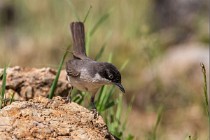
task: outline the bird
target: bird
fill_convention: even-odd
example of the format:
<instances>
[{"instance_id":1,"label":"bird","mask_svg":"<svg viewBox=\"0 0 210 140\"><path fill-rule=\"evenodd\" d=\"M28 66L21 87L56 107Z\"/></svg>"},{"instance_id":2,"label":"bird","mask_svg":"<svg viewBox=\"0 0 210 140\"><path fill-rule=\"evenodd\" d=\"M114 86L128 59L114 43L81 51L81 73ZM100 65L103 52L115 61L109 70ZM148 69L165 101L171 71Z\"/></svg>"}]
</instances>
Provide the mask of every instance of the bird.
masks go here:
<instances>
[{"instance_id":1,"label":"bird","mask_svg":"<svg viewBox=\"0 0 210 140\"><path fill-rule=\"evenodd\" d=\"M106 62L98 62L92 59L86 55L85 44L85 34L84 23L79 21L78 22L74 22L70 23L70 27L73 40L73 49L72 53L74 57L66 62L66 67L67 79L70 84L71 84L72 88L67 97L67 100L70 100L71 94L72 89L75 88L81 91L89 92L91 94L91 98L90 102L94 112L97 112L95 104L95 94L96 96L98 90L104 85L115 85L124 93L125 93L125 89L121 83L121 75L119 71L113 64Z\"/></svg>"}]
</instances>

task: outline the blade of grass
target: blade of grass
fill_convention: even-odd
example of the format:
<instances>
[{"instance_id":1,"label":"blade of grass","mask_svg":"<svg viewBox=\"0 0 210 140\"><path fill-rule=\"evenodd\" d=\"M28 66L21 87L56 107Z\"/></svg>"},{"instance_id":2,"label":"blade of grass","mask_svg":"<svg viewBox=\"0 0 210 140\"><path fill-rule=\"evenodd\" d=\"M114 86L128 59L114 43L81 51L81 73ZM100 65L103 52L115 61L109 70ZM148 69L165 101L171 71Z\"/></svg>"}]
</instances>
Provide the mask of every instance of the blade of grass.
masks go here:
<instances>
[{"instance_id":1,"label":"blade of grass","mask_svg":"<svg viewBox=\"0 0 210 140\"><path fill-rule=\"evenodd\" d=\"M0 79L4 78L3 77L3 70L0 74Z\"/></svg>"},{"instance_id":2,"label":"blade of grass","mask_svg":"<svg viewBox=\"0 0 210 140\"><path fill-rule=\"evenodd\" d=\"M114 100L111 101L105 105L105 109L104 107L103 111L108 109L115 105L116 104Z\"/></svg>"},{"instance_id":3,"label":"blade of grass","mask_svg":"<svg viewBox=\"0 0 210 140\"><path fill-rule=\"evenodd\" d=\"M120 97L117 99L117 109L115 111L114 116L113 114L112 119L111 123L112 122L109 127L111 133L119 138L122 136L122 133L120 125L121 123L120 118L122 110L122 96L118 96ZM112 111L114 111L114 108L112 108Z\"/></svg>"},{"instance_id":4,"label":"blade of grass","mask_svg":"<svg viewBox=\"0 0 210 140\"><path fill-rule=\"evenodd\" d=\"M90 33L89 30L86 34L85 39L85 43L86 51L87 57L89 55L90 45Z\"/></svg>"},{"instance_id":5,"label":"blade of grass","mask_svg":"<svg viewBox=\"0 0 210 140\"><path fill-rule=\"evenodd\" d=\"M206 70L205 66L202 62L201 65L203 76L204 83L203 90L204 94L205 106L208 117L210 115L208 107L209 105L208 99L207 88L207 84L206 71Z\"/></svg>"},{"instance_id":6,"label":"blade of grass","mask_svg":"<svg viewBox=\"0 0 210 140\"><path fill-rule=\"evenodd\" d=\"M127 108L125 119L122 125L122 132L125 132L126 131L126 127L128 119L129 114L131 111L134 99L134 96L133 96L130 103L129 102L128 110ZM124 139L129 140L133 140L134 138L135 137L131 134L127 134L129 135ZM124 135L123 136L124 138Z\"/></svg>"},{"instance_id":7,"label":"blade of grass","mask_svg":"<svg viewBox=\"0 0 210 140\"><path fill-rule=\"evenodd\" d=\"M126 140L133 140L134 138L134 136L130 134L126 137Z\"/></svg>"},{"instance_id":8,"label":"blade of grass","mask_svg":"<svg viewBox=\"0 0 210 140\"><path fill-rule=\"evenodd\" d=\"M75 103L81 104L84 99L84 96L80 95L81 96L76 96L74 100Z\"/></svg>"},{"instance_id":9,"label":"blade of grass","mask_svg":"<svg viewBox=\"0 0 210 140\"><path fill-rule=\"evenodd\" d=\"M111 95L113 94L115 87L116 86L112 86L111 88L107 86L105 86L103 91L100 96L100 98L98 98L98 104L97 109L98 109L100 113L108 109L107 107L106 109L106 104L109 103L110 100L112 100L112 96Z\"/></svg>"},{"instance_id":10,"label":"blade of grass","mask_svg":"<svg viewBox=\"0 0 210 140\"><path fill-rule=\"evenodd\" d=\"M84 100L85 92L80 92L80 99L78 100L78 104L81 104Z\"/></svg>"},{"instance_id":11,"label":"blade of grass","mask_svg":"<svg viewBox=\"0 0 210 140\"><path fill-rule=\"evenodd\" d=\"M93 35L101 24L109 17L109 13L107 13L102 16L101 17L92 28L91 30L86 33L85 39L86 45L85 44L86 49L86 53L88 57L90 49L90 44L91 36L93 36Z\"/></svg>"},{"instance_id":12,"label":"blade of grass","mask_svg":"<svg viewBox=\"0 0 210 140\"><path fill-rule=\"evenodd\" d=\"M118 100L118 102L116 114L116 118L119 122L120 118L122 111L122 94L120 94Z\"/></svg>"},{"instance_id":13,"label":"blade of grass","mask_svg":"<svg viewBox=\"0 0 210 140\"><path fill-rule=\"evenodd\" d=\"M99 101L101 98L101 94L102 96L101 92L102 93L104 89L104 86L102 86L99 93L97 98L96 105L97 106L99 105Z\"/></svg>"},{"instance_id":14,"label":"blade of grass","mask_svg":"<svg viewBox=\"0 0 210 140\"><path fill-rule=\"evenodd\" d=\"M6 78L7 74L6 71L7 67L6 66L4 67L3 76L2 84L1 91L1 96L0 105L0 109L1 109L5 99L5 95L6 83Z\"/></svg>"},{"instance_id":15,"label":"blade of grass","mask_svg":"<svg viewBox=\"0 0 210 140\"><path fill-rule=\"evenodd\" d=\"M102 97L104 92L106 91L104 90L107 90L105 85L103 86L101 87L103 88L101 88L97 98L96 102L95 102L97 110L99 110L100 113L101 111Z\"/></svg>"},{"instance_id":16,"label":"blade of grass","mask_svg":"<svg viewBox=\"0 0 210 140\"><path fill-rule=\"evenodd\" d=\"M130 111L131 113L133 103L135 98L135 95L133 95L131 100L128 106L128 110L127 108L125 119L122 126L122 129L125 130L128 118Z\"/></svg>"},{"instance_id":17,"label":"blade of grass","mask_svg":"<svg viewBox=\"0 0 210 140\"><path fill-rule=\"evenodd\" d=\"M113 125L114 119L114 113L113 109L110 109L108 116L106 118L106 123L110 132L112 132L113 135L114 129Z\"/></svg>"},{"instance_id":18,"label":"blade of grass","mask_svg":"<svg viewBox=\"0 0 210 140\"><path fill-rule=\"evenodd\" d=\"M107 116L106 123L108 127L110 132L114 135L121 139L127 139L125 140L130 139L131 140L135 138L130 134L129 133L127 137L124 136L124 134L126 127L125 128L127 121L128 115L131 110L132 104L134 100L134 95L132 98L128 108L127 107L126 116L124 121L122 124L122 116L124 116L122 112L123 108L123 101L122 99L123 95L120 95L117 100L117 109L115 110L114 108L110 108L108 118Z\"/></svg>"},{"instance_id":19,"label":"blade of grass","mask_svg":"<svg viewBox=\"0 0 210 140\"><path fill-rule=\"evenodd\" d=\"M104 43L101 48L97 54L95 58L96 61L100 59L105 49L106 45L106 43Z\"/></svg>"},{"instance_id":20,"label":"blade of grass","mask_svg":"<svg viewBox=\"0 0 210 140\"><path fill-rule=\"evenodd\" d=\"M111 36L112 32L109 32L105 39L103 40L105 40L101 48L97 54L95 58L96 61L100 59L103 54L104 51L107 45L107 43Z\"/></svg>"},{"instance_id":21,"label":"blade of grass","mask_svg":"<svg viewBox=\"0 0 210 140\"><path fill-rule=\"evenodd\" d=\"M69 45L66 50L66 52L65 52L59 65L59 67L55 78L51 86L49 94L49 99L52 99L54 95L54 93L57 87L57 84L60 74L63 64L68 53L68 51L70 47L70 45Z\"/></svg>"},{"instance_id":22,"label":"blade of grass","mask_svg":"<svg viewBox=\"0 0 210 140\"><path fill-rule=\"evenodd\" d=\"M207 89L207 83L206 70L205 66L202 62L201 65L203 76L204 83L203 87L204 97L204 101L206 112L207 113L209 126L210 126L210 116L209 103ZM210 133L209 136L210 138Z\"/></svg>"},{"instance_id":23,"label":"blade of grass","mask_svg":"<svg viewBox=\"0 0 210 140\"><path fill-rule=\"evenodd\" d=\"M115 87L115 86L110 87L112 88L108 87L110 88L107 87L107 92L102 93L104 94L104 95L102 99L101 106L101 111L105 111L107 108L106 109L106 105L111 99L112 101L111 97L114 91Z\"/></svg>"},{"instance_id":24,"label":"blade of grass","mask_svg":"<svg viewBox=\"0 0 210 140\"><path fill-rule=\"evenodd\" d=\"M84 24L89 14L91 9L92 9L92 8L91 4L89 8L83 21Z\"/></svg>"},{"instance_id":25,"label":"blade of grass","mask_svg":"<svg viewBox=\"0 0 210 140\"><path fill-rule=\"evenodd\" d=\"M85 97L85 93L83 92L81 92L74 88L71 94L71 97L72 101L76 103L81 105L83 102Z\"/></svg>"},{"instance_id":26,"label":"blade of grass","mask_svg":"<svg viewBox=\"0 0 210 140\"><path fill-rule=\"evenodd\" d=\"M69 5L72 12L75 18L79 21L80 21L80 19L71 1L72 0L66 0Z\"/></svg>"},{"instance_id":27,"label":"blade of grass","mask_svg":"<svg viewBox=\"0 0 210 140\"><path fill-rule=\"evenodd\" d=\"M113 55L112 51L109 56L108 61L110 64L112 61Z\"/></svg>"},{"instance_id":28,"label":"blade of grass","mask_svg":"<svg viewBox=\"0 0 210 140\"><path fill-rule=\"evenodd\" d=\"M12 93L9 104L11 104L13 102L14 98L15 92L12 92Z\"/></svg>"},{"instance_id":29,"label":"blade of grass","mask_svg":"<svg viewBox=\"0 0 210 140\"><path fill-rule=\"evenodd\" d=\"M123 64L120 69L120 71L123 71L125 67L126 67L129 62L129 59L127 59Z\"/></svg>"},{"instance_id":30,"label":"blade of grass","mask_svg":"<svg viewBox=\"0 0 210 140\"><path fill-rule=\"evenodd\" d=\"M157 136L156 132L157 134L157 130L161 120L163 112L163 106L161 105L158 110L158 112L156 122L153 130L152 137L153 140L156 140Z\"/></svg>"},{"instance_id":31,"label":"blade of grass","mask_svg":"<svg viewBox=\"0 0 210 140\"><path fill-rule=\"evenodd\" d=\"M90 32L90 36L94 36L93 35L101 24L106 20L107 20L110 15L111 14L107 13L102 16L101 17L98 21L93 27Z\"/></svg>"},{"instance_id":32,"label":"blade of grass","mask_svg":"<svg viewBox=\"0 0 210 140\"><path fill-rule=\"evenodd\" d=\"M99 99L98 100L98 104L97 109L99 112L100 114L102 112L103 108L103 104L106 94L104 93L107 93L108 87L106 86L104 86L103 90Z\"/></svg>"}]
</instances>

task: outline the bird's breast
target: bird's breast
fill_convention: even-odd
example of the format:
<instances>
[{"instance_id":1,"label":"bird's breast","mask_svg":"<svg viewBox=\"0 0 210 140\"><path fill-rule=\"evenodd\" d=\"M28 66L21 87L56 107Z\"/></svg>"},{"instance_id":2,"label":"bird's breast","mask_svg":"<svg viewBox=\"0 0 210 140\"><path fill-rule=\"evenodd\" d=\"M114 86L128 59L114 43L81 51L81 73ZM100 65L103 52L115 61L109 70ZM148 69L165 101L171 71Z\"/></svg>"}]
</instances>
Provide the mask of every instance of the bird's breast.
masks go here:
<instances>
[{"instance_id":1,"label":"bird's breast","mask_svg":"<svg viewBox=\"0 0 210 140\"><path fill-rule=\"evenodd\" d=\"M80 76L76 77L72 77L68 76L68 80L72 86L79 90L87 92L91 92L93 93L97 92L97 91L102 85L109 84L110 82L103 78L97 73L93 76L91 76L91 75L86 68L82 68L80 72Z\"/></svg>"}]
</instances>

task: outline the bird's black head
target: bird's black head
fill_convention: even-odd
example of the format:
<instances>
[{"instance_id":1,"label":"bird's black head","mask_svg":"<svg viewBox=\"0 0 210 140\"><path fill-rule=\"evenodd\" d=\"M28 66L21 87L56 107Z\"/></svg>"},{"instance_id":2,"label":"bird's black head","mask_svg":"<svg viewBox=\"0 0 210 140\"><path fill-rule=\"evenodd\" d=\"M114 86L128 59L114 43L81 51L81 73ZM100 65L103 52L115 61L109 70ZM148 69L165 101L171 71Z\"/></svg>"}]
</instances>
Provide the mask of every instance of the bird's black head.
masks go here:
<instances>
[{"instance_id":1,"label":"bird's black head","mask_svg":"<svg viewBox=\"0 0 210 140\"><path fill-rule=\"evenodd\" d=\"M121 83L121 75L120 73L115 66L110 63L106 63L107 62L103 63L103 64L99 72L99 75L103 78L107 79L109 81L119 87L120 90L124 93L125 93L125 90Z\"/></svg>"}]
</instances>

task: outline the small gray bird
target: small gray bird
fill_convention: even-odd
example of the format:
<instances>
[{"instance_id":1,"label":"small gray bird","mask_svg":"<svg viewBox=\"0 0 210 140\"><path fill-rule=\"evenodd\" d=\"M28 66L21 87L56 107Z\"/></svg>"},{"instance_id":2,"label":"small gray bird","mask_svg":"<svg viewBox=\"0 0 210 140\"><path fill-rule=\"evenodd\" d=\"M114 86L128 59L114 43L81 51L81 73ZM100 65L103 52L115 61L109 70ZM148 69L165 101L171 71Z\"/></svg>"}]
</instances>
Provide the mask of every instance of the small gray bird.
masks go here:
<instances>
[{"instance_id":1,"label":"small gray bird","mask_svg":"<svg viewBox=\"0 0 210 140\"><path fill-rule=\"evenodd\" d=\"M91 102L93 109L97 110L94 103L94 99L97 92L103 85L109 85L113 84L119 87L120 90L124 93L125 93L124 87L122 86L121 81L121 74L113 64L105 62L98 62L93 60L88 57L87 57L85 49L85 37L84 24L81 22L74 22L70 25L73 41L73 59L67 61L66 66L67 78L71 85L77 89L81 91L83 91L91 93ZM70 93L67 98L70 99Z\"/></svg>"}]
</instances>

